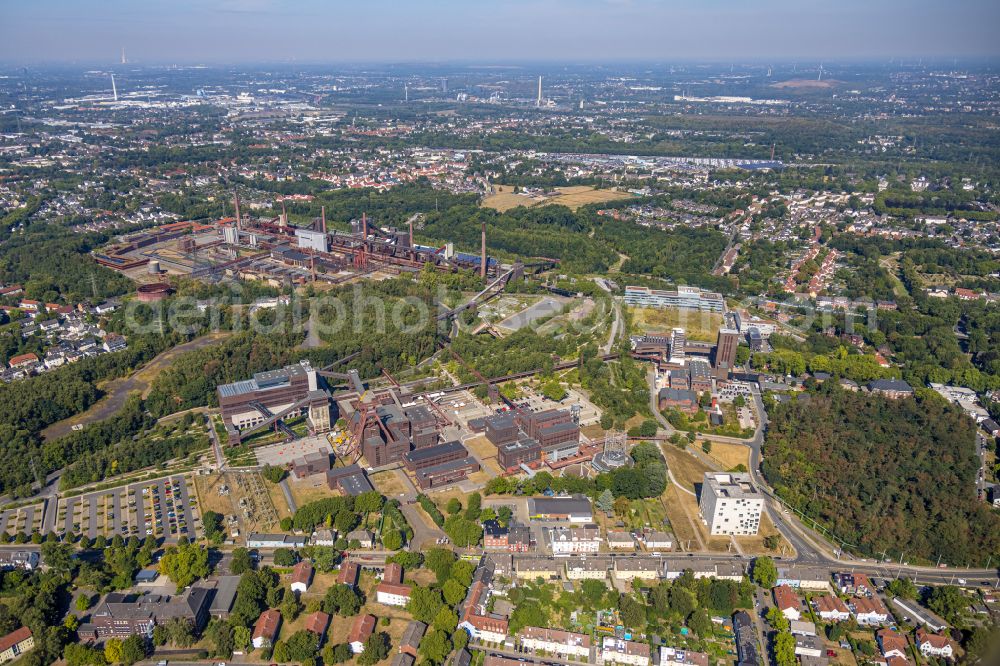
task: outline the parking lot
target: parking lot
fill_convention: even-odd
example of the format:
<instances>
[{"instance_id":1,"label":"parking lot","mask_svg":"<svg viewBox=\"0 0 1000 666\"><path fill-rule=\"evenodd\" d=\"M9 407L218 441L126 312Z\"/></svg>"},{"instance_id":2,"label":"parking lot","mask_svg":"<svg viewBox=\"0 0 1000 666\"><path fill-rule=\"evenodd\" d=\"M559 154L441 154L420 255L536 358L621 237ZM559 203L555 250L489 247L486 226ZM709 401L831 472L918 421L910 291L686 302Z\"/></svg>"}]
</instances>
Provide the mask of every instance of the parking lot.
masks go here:
<instances>
[{"instance_id":1,"label":"parking lot","mask_svg":"<svg viewBox=\"0 0 1000 666\"><path fill-rule=\"evenodd\" d=\"M110 537L115 535L164 538L168 543L184 536L195 539L200 525L200 516L196 499L189 494L188 480L182 474L172 477L137 483L128 486L66 498L60 502L57 528L59 532L80 534L92 539L102 535Z\"/></svg>"},{"instance_id":2,"label":"parking lot","mask_svg":"<svg viewBox=\"0 0 1000 666\"><path fill-rule=\"evenodd\" d=\"M39 504L22 507L15 509L10 509L0 513L0 532L6 532L12 536L22 531L25 535L29 535L34 531L40 531L41 527L42 513L42 506L40 502Z\"/></svg>"}]
</instances>

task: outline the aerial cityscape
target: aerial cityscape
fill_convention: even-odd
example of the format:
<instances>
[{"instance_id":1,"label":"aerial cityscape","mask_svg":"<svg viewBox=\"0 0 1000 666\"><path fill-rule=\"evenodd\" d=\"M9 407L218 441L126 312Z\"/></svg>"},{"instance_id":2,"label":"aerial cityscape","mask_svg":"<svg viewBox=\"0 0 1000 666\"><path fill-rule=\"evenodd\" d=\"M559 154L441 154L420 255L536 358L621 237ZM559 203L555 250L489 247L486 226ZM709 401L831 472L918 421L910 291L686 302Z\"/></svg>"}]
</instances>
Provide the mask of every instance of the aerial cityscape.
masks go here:
<instances>
[{"instance_id":1,"label":"aerial cityscape","mask_svg":"<svg viewBox=\"0 0 1000 666\"><path fill-rule=\"evenodd\" d=\"M57 1L0 8L0 398L0 662L40 665L365 666L932 666L1000 663L1000 48L1000 8L989 3L845 3L827 8L778 0L701 7L668 1L359 4L249 0L138 4Z\"/></svg>"}]
</instances>

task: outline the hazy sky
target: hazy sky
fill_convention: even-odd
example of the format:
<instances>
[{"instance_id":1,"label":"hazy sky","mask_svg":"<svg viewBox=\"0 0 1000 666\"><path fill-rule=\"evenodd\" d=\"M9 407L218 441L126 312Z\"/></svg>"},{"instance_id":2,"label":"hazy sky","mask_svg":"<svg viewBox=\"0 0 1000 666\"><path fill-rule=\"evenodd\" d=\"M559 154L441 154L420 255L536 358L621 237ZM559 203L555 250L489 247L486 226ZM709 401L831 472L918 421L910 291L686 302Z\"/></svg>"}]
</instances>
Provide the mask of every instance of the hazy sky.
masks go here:
<instances>
[{"instance_id":1,"label":"hazy sky","mask_svg":"<svg viewBox=\"0 0 1000 666\"><path fill-rule=\"evenodd\" d=\"M821 58L832 59L886 58L894 56L992 57L1000 55L1000 0L578 0L0 0L0 61L69 61L85 63L116 62L124 45L130 60L137 63L279 61L322 62L355 61L433 61L460 60L486 62L541 60L570 61Z\"/></svg>"}]
</instances>

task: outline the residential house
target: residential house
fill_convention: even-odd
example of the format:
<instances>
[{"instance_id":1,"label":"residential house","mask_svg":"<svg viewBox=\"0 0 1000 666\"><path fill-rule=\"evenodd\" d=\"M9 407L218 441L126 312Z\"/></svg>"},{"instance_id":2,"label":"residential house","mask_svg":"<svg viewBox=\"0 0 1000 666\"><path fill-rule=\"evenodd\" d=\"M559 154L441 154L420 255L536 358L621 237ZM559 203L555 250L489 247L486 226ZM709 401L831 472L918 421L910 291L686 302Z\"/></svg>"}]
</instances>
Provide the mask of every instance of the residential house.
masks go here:
<instances>
[{"instance_id":1,"label":"residential house","mask_svg":"<svg viewBox=\"0 0 1000 666\"><path fill-rule=\"evenodd\" d=\"M356 616L348 637L348 642L354 654L361 654L364 650L364 644L374 632L376 625L376 619L373 615L367 614Z\"/></svg>"},{"instance_id":2,"label":"residential house","mask_svg":"<svg viewBox=\"0 0 1000 666\"><path fill-rule=\"evenodd\" d=\"M411 586L403 583L403 570L399 564L392 562L385 567L381 583L376 587L376 600L380 603L392 606L405 607L409 600L412 590Z\"/></svg>"},{"instance_id":3,"label":"residential house","mask_svg":"<svg viewBox=\"0 0 1000 666\"><path fill-rule=\"evenodd\" d=\"M824 652L823 640L816 636L800 635L795 635L795 654L801 657L808 657L817 658L823 656Z\"/></svg>"},{"instance_id":4,"label":"residential house","mask_svg":"<svg viewBox=\"0 0 1000 666\"><path fill-rule=\"evenodd\" d=\"M20 627L14 631L0 638L0 664L5 663L19 656L34 648L34 640L33 635L30 629L26 627Z\"/></svg>"},{"instance_id":5,"label":"residential house","mask_svg":"<svg viewBox=\"0 0 1000 666\"><path fill-rule=\"evenodd\" d=\"M306 618L305 630L317 636L317 646L321 646L324 640L330 621L330 615L318 610L310 615Z\"/></svg>"},{"instance_id":6,"label":"residential house","mask_svg":"<svg viewBox=\"0 0 1000 666\"><path fill-rule=\"evenodd\" d=\"M591 644L590 636L556 629L533 627L525 627L518 635L522 647L531 650L544 652L556 655L574 657L585 660L589 659Z\"/></svg>"},{"instance_id":7,"label":"residential house","mask_svg":"<svg viewBox=\"0 0 1000 666\"><path fill-rule=\"evenodd\" d=\"M862 573L835 573L833 576L836 589L839 593L855 596L871 596L876 592L876 588L871 582L867 575Z\"/></svg>"},{"instance_id":8,"label":"residential house","mask_svg":"<svg viewBox=\"0 0 1000 666\"><path fill-rule=\"evenodd\" d=\"M612 563L611 558L599 556L580 556L582 557L567 558L565 564L565 573L567 580L582 580L586 579L599 580L605 580L609 571L612 567Z\"/></svg>"},{"instance_id":9,"label":"residential house","mask_svg":"<svg viewBox=\"0 0 1000 666\"><path fill-rule=\"evenodd\" d=\"M460 621L458 626L466 630L471 638L490 643L502 643L507 639L508 621L504 618L487 610L495 568L492 558L484 555L473 574L473 580L466 597L460 609Z\"/></svg>"},{"instance_id":10,"label":"residential house","mask_svg":"<svg viewBox=\"0 0 1000 666\"><path fill-rule=\"evenodd\" d=\"M661 646L659 650L660 659L659 666L709 666L709 658L707 654L690 650L665 646Z\"/></svg>"},{"instance_id":11,"label":"residential house","mask_svg":"<svg viewBox=\"0 0 1000 666\"><path fill-rule=\"evenodd\" d=\"M368 530L359 529L351 532L346 535L346 539L350 543L357 541L360 548L371 549L375 547L375 542L374 535Z\"/></svg>"},{"instance_id":12,"label":"residential house","mask_svg":"<svg viewBox=\"0 0 1000 666\"><path fill-rule=\"evenodd\" d=\"M252 635L252 644L255 649L271 647L276 639L281 625L282 618L280 612L276 609L268 609L263 612L255 623Z\"/></svg>"},{"instance_id":13,"label":"residential house","mask_svg":"<svg viewBox=\"0 0 1000 666\"><path fill-rule=\"evenodd\" d=\"M598 553L602 539L598 525L591 524L580 527L569 528L565 527L553 527L548 530L549 541L554 555L593 553Z\"/></svg>"},{"instance_id":14,"label":"residential house","mask_svg":"<svg viewBox=\"0 0 1000 666\"><path fill-rule=\"evenodd\" d=\"M505 527L495 520L488 520L483 523L484 533L484 549L492 551L515 552L523 553L529 551L531 547L531 540L530 529L526 526L513 523Z\"/></svg>"},{"instance_id":15,"label":"residential house","mask_svg":"<svg viewBox=\"0 0 1000 666\"><path fill-rule=\"evenodd\" d=\"M337 581L338 584L345 584L351 586L352 588L357 586L359 576L360 568L358 564L354 562L344 562L341 566Z\"/></svg>"},{"instance_id":16,"label":"residential house","mask_svg":"<svg viewBox=\"0 0 1000 666\"><path fill-rule=\"evenodd\" d=\"M650 530L645 530L639 534L638 538L640 542L648 551L672 550L672 538L670 534L662 531Z\"/></svg>"},{"instance_id":17,"label":"residential house","mask_svg":"<svg viewBox=\"0 0 1000 666\"><path fill-rule=\"evenodd\" d=\"M824 622L835 622L846 621L850 616L850 612L846 603L839 597L827 594L819 597L814 597L812 601L815 612Z\"/></svg>"},{"instance_id":18,"label":"residential house","mask_svg":"<svg viewBox=\"0 0 1000 666\"><path fill-rule=\"evenodd\" d=\"M415 659L418 655L418 650L427 629L427 625L421 621L413 620L407 626L400 640L398 651L404 653L411 655Z\"/></svg>"},{"instance_id":19,"label":"residential house","mask_svg":"<svg viewBox=\"0 0 1000 666\"><path fill-rule=\"evenodd\" d=\"M658 558L648 557L627 557L629 558L617 557L614 563L613 576L620 581L630 582L634 579L638 578L644 580L657 580L660 576L662 568L661 562Z\"/></svg>"},{"instance_id":20,"label":"residential house","mask_svg":"<svg viewBox=\"0 0 1000 666\"><path fill-rule=\"evenodd\" d=\"M889 618L888 610L877 596L870 597L854 597L847 603L855 617L859 625L866 626L875 626L883 624L887 622Z\"/></svg>"},{"instance_id":21,"label":"residential house","mask_svg":"<svg viewBox=\"0 0 1000 666\"><path fill-rule=\"evenodd\" d=\"M8 364L11 369L19 368L25 368L33 366L37 364L39 360L36 354L29 352L28 353L17 355L9 359Z\"/></svg>"},{"instance_id":22,"label":"residential house","mask_svg":"<svg viewBox=\"0 0 1000 666\"><path fill-rule=\"evenodd\" d=\"M915 636L917 647L924 657L951 658L953 655L953 650L951 642L947 636L927 632L922 626L916 630Z\"/></svg>"},{"instance_id":23,"label":"residential house","mask_svg":"<svg viewBox=\"0 0 1000 666\"><path fill-rule=\"evenodd\" d=\"M630 533L621 531L609 531L607 534L607 543L609 548L613 550L634 550L636 546L636 540Z\"/></svg>"},{"instance_id":24,"label":"residential house","mask_svg":"<svg viewBox=\"0 0 1000 666\"><path fill-rule=\"evenodd\" d=\"M609 636L604 638L599 658L599 663L610 664L624 664L628 666L650 666L650 648L648 644L624 640Z\"/></svg>"},{"instance_id":25,"label":"residential house","mask_svg":"<svg viewBox=\"0 0 1000 666\"><path fill-rule=\"evenodd\" d=\"M315 530L310 539L310 544L317 546L333 547L336 542L337 534L336 530L328 529L318 529L320 530Z\"/></svg>"},{"instance_id":26,"label":"residential house","mask_svg":"<svg viewBox=\"0 0 1000 666\"><path fill-rule=\"evenodd\" d=\"M290 588L292 592L305 593L308 589L311 583L313 575L313 568L310 562L306 560L302 560L295 565L292 570Z\"/></svg>"},{"instance_id":27,"label":"residential house","mask_svg":"<svg viewBox=\"0 0 1000 666\"><path fill-rule=\"evenodd\" d=\"M772 591L775 603L780 612L789 620L799 620L801 616L801 602L798 596L792 588L786 585L774 587Z\"/></svg>"},{"instance_id":28,"label":"residential house","mask_svg":"<svg viewBox=\"0 0 1000 666\"><path fill-rule=\"evenodd\" d=\"M887 660L892 657L907 658L907 642L906 637L890 629L884 628L876 632L876 640L882 655Z\"/></svg>"},{"instance_id":29,"label":"residential house","mask_svg":"<svg viewBox=\"0 0 1000 666\"><path fill-rule=\"evenodd\" d=\"M881 395L890 399L898 399L913 396L913 388L905 381L898 379L880 379L872 381L868 385L868 390L873 393Z\"/></svg>"},{"instance_id":30,"label":"residential house","mask_svg":"<svg viewBox=\"0 0 1000 666\"><path fill-rule=\"evenodd\" d=\"M545 580L549 580L559 578L562 570L562 563L550 558L523 558L514 561L515 572L515 576L520 579L524 579L533 580L540 577Z\"/></svg>"}]
</instances>

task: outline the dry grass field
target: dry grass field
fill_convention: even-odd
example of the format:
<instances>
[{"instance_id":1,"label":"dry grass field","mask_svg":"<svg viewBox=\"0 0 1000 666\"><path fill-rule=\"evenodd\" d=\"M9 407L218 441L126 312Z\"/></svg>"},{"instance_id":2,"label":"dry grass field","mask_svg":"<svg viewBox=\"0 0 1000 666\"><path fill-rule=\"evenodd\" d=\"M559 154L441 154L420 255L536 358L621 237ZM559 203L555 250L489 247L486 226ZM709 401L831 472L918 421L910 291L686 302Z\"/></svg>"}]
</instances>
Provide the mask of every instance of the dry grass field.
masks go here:
<instances>
[{"instance_id":1,"label":"dry grass field","mask_svg":"<svg viewBox=\"0 0 1000 666\"><path fill-rule=\"evenodd\" d=\"M573 186L556 188L558 195L546 197L530 197L514 193L514 187L507 185L494 185L495 193L483 199L482 205L502 212L520 206L532 207L540 205L551 204L563 205L575 210L581 206L589 204L624 199L632 197L629 193L606 189L599 190L589 186Z\"/></svg>"},{"instance_id":2,"label":"dry grass field","mask_svg":"<svg viewBox=\"0 0 1000 666\"><path fill-rule=\"evenodd\" d=\"M697 545L719 553L729 551L730 539L710 536L701 519L697 498L671 484L665 496L666 511L679 543L686 544L690 540L692 549ZM661 446L672 474L679 484L689 491L698 493L706 471L710 471L701 461L669 444ZM779 534L769 517L765 513L758 534L752 537L740 537L736 540L740 549L744 554L778 554L795 552L782 536L778 551L769 551L763 546L765 537ZM748 450L738 445L713 444L713 455L717 446ZM735 451L726 453L730 460L736 460ZM747 464L745 453L743 463Z\"/></svg>"},{"instance_id":3,"label":"dry grass field","mask_svg":"<svg viewBox=\"0 0 1000 666\"><path fill-rule=\"evenodd\" d=\"M712 442L711 447L711 451L708 455L715 460L726 470L730 470L740 464L744 465L745 467L749 465L749 448L743 445L717 442Z\"/></svg>"},{"instance_id":4,"label":"dry grass field","mask_svg":"<svg viewBox=\"0 0 1000 666\"><path fill-rule=\"evenodd\" d=\"M558 187L559 196L550 199L545 203L563 205L575 210L584 205L631 198L632 194L615 190L603 189L596 189L589 186Z\"/></svg>"},{"instance_id":5,"label":"dry grass field","mask_svg":"<svg viewBox=\"0 0 1000 666\"><path fill-rule=\"evenodd\" d=\"M685 328L687 339L695 341L716 342L718 331L723 322L723 315L690 309L681 309L677 308L665 309L630 307L629 310L633 316L635 324L642 333L660 333L667 332L676 327Z\"/></svg>"},{"instance_id":6,"label":"dry grass field","mask_svg":"<svg viewBox=\"0 0 1000 666\"><path fill-rule=\"evenodd\" d=\"M467 449L475 455L480 461L484 470L495 476L502 473L497 458L497 448L483 435L479 435L464 442Z\"/></svg>"},{"instance_id":7,"label":"dry grass field","mask_svg":"<svg viewBox=\"0 0 1000 666\"><path fill-rule=\"evenodd\" d=\"M398 472L394 470L386 470L371 474L370 479L374 487L385 496L388 498L397 498L409 490L406 483L399 477L402 472Z\"/></svg>"},{"instance_id":8,"label":"dry grass field","mask_svg":"<svg viewBox=\"0 0 1000 666\"><path fill-rule=\"evenodd\" d=\"M300 507L305 504L339 494L330 490L325 481L325 475L315 475L299 481L289 476L287 482L296 505ZM278 485L268 483L269 491L280 515L283 509L288 507L282 491Z\"/></svg>"}]
</instances>

